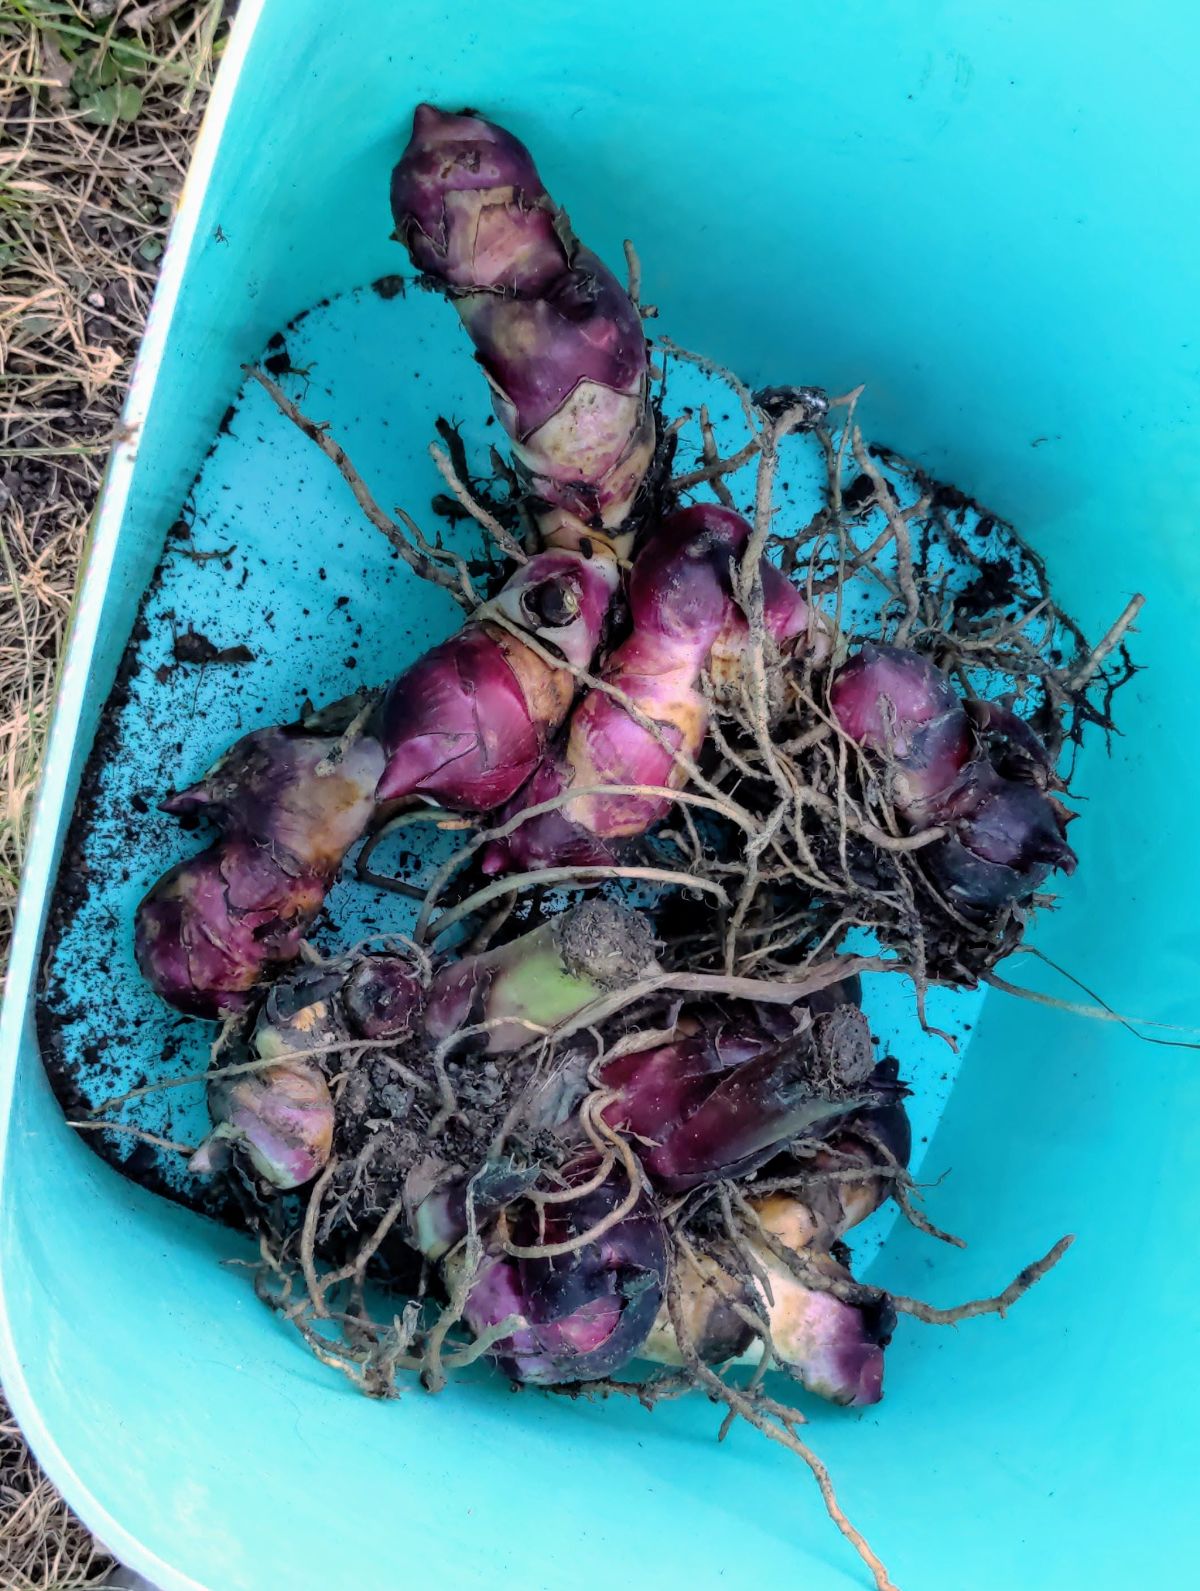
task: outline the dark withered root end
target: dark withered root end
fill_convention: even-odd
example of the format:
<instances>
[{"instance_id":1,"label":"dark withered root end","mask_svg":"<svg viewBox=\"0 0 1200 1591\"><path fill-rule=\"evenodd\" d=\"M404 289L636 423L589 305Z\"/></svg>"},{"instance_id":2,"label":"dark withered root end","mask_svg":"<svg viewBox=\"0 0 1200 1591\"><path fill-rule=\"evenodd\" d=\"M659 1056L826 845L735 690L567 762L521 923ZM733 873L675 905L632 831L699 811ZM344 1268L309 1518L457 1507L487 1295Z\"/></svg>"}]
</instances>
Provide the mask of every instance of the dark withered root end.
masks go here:
<instances>
[{"instance_id":1,"label":"dark withered root end","mask_svg":"<svg viewBox=\"0 0 1200 1591\"><path fill-rule=\"evenodd\" d=\"M640 914L614 902L597 899L583 902L572 911L564 913L556 920L559 936L559 948L564 965L573 975L587 979L607 991L623 989L642 975L653 962L654 938L648 921Z\"/></svg>"},{"instance_id":2,"label":"dark withered root end","mask_svg":"<svg viewBox=\"0 0 1200 1591\"><path fill-rule=\"evenodd\" d=\"M866 1084L875 1069L874 1049L868 1020L857 1006L844 1004L829 1012L818 1014L813 1020L814 1073L831 1087L851 1090Z\"/></svg>"},{"instance_id":3,"label":"dark withered root end","mask_svg":"<svg viewBox=\"0 0 1200 1591\"><path fill-rule=\"evenodd\" d=\"M828 395L819 387L786 385L767 387L754 393L754 402L770 419L778 421L785 415L798 410L802 416L794 426L795 431L810 431L821 425L828 415L830 405Z\"/></svg>"}]
</instances>

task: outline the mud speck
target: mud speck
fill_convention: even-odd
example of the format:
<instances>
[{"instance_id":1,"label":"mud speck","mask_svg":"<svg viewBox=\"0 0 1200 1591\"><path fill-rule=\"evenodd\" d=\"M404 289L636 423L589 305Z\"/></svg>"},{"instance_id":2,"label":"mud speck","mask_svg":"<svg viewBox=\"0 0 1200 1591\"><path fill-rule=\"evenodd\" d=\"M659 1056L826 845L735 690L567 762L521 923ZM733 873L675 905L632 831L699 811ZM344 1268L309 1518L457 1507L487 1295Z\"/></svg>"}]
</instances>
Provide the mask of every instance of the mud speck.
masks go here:
<instances>
[{"instance_id":1,"label":"mud speck","mask_svg":"<svg viewBox=\"0 0 1200 1591\"><path fill-rule=\"evenodd\" d=\"M244 643L220 648L206 636L189 625L188 629L176 637L173 646L173 656L178 664L230 665L254 662L255 654Z\"/></svg>"}]
</instances>

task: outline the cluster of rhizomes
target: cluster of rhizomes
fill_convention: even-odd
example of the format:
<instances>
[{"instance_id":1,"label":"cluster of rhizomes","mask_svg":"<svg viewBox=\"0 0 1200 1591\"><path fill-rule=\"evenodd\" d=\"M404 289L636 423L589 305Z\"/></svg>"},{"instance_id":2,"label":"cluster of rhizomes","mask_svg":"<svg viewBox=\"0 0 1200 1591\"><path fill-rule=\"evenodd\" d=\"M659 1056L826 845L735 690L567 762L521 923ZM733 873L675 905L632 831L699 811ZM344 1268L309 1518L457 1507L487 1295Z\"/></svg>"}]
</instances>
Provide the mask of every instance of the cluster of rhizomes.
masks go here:
<instances>
[{"instance_id":1,"label":"cluster of rhizomes","mask_svg":"<svg viewBox=\"0 0 1200 1591\"><path fill-rule=\"evenodd\" d=\"M135 950L149 984L180 1011L228 1021L208 1093L215 1128L191 1164L281 1192L314 1184L302 1228L266 1245L272 1295L329 1355L311 1320L332 1319L316 1261L338 1232L375 1232L358 1258L330 1274L360 1290L345 1327L369 1335L360 1292L367 1266L397 1245L423 1257L423 1293L388 1338L387 1365L420 1368L435 1386L447 1365L487 1353L518 1381L604 1384L639 1356L695 1374L759 1348L809 1387L844 1404L876 1400L892 1317L887 1297L850 1280L842 1236L894 1190L906 1205L907 1121L894 1063L876 1058L845 969L844 930L874 928L895 970L969 983L1007 949L1050 870L1074 867L1053 757L1013 703L972 698L962 658L916 587L904 518L848 418L836 450L827 425L833 401L810 389L735 390L754 432L739 460L759 455L755 522L735 511L704 415L705 466L669 480L673 435L650 398L651 366L637 299L574 236L520 142L480 117L421 108L391 187L398 238L462 316L512 448L527 534L499 538L513 565L460 631L383 688L243 739L165 810L208 818L220 837L160 880L138 908ZM348 852L362 837L422 807L479 821L479 833L430 887L412 945L292 969ZM476 893L433 922L433 938L489 901L543 883L606 884L663 855L649 874L702 888L710 912L661 894L652 926L615 901L588 902L479 954L428 951L435 899L459 867L473 870ZM841 624L841 577L872 562L847 540L840 468L848 443L868 474L898 562L879 631L863 638ZM784 436L814 429L831 462L831 500L819 540L842 548L835 578L820 580L772 518L772 480ZM288 1302L297 1242L308 1303ZM382 1363L378 1335L350 1359Z\"/></svg>"},{"instance_id":2,"label":"cluster of rhizomes","mask_svg":"<svg viewBox=\"0 0 1200 1591\"><path fill-rule=\"evenodd\" d=\"M1001 945L993 923L1031 895L1052 868L1073 866L1050 759L1027 722L998 704L961 701L929 656L868 642L846 660L853 641L766 556L764 535L730 507L707 501L680 508L646 486L656 447L646 348L638 309L600 261L577 243L519 142L480 118L421 108L391 189L398 232L418 266L445 289L470 332L512 445L542 542L455 636L430 651L379 695L351 698L297 725L256 732L237 744L202 781L164 803L178 815L203 813L220 827L221 839L165 876L140 907L137 958L154 988L183 1010L210 1017L242 1009L272 971L296 956L351 845L407 804L422 802L477 816L498 812L503 833L480 851L483 873L613 864L665 817L682 787L713 790L702 770L715 703L747 703L751 741L769 739L766 680L794 671L816 690L815 716L862 750L849 781L883 790L902 826L931 840L919 857L944 900ZM802 790L769 746L763 756L791 819L767 826L800 883L813 883ZM764 394L763 459L783 429L813 424L826 408L802 388L795 404ZM747 816L738 798L715 803L719 818ZM609 621L638 529L615 632ZM736 791L747 765L735 756L724 789ZM839 880L821 875L822 897L837 896ZM841 895L854 897L856 879L843 869Z\"/></svg>"},{"instance_id":3,"label":"cluster of rhizomes","mask_svg":"<svg viewBox=\"0 0 1200 1591\"><path fill-rule=\"evenodd\" d=\"M321 1202L355 1227L395 1205L392 1235L437 1269L456 1316L515 1380L547 1385L607 1380L636 1358L679 1365L687 1352L721 1365L767 1339L779 1365L809 1388L841 1404L874 1403L882 1393L882 1355L894 1321L886 1300L849 1305L820 1283L850 1277L836 1251L841 1235L880 1205L907 1163L910 1132L894 1061L877 1061L854 983L834 985L791 1005L710 999L674 1005L660 1026L597 1042L589 1014L658 973L651 928L638 912L598 899L573 907L498 948L432 965L402 948L356 953L285 977L226 1036L208 1092L214 1130L190 1161L195 1171L226 1169L252 1186L289 1191L321 1179ZM345 1056L365 1044L373 1063L358 1082L345 1072ZM666 1297L673 1270L685 1323L683 1348ZM538 1034L570 1034L548 1065ZM485 1068L506 1057L505 1088L489 1087ZM721 1221L732 1188L740 1214ZM779 1244L796 1257L792 1269L778 1257Z\"/></svg>"}]
</instances>

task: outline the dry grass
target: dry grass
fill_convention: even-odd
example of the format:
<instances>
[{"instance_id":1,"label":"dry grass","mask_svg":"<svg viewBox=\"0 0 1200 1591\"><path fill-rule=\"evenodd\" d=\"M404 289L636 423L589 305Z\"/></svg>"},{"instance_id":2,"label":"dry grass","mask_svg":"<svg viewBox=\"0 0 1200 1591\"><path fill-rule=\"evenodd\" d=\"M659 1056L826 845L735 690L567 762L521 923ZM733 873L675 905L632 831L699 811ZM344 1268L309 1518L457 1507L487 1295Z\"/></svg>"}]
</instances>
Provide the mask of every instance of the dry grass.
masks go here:
<instances>
[{"instance_id":1,"label":"dry grass","mask_svg":"<svg viewBox=\"0 0 1200 1591\"><path fill-rule=\"evenodd\" d=\"M56 1591L104 1585L113 1562L85 1527L71 1513L31 1457L15 1421L0 1404L0 1580L6 1591Z\"/></svg>"},{"instance_id":2,"label":"dry grass","mask_svg":"<svg viewBox=\"0 0 1200 1591\"><path fill-rule=\"evenodd\" d=\"M5 963L27 828L81 553L157 273L157 264L232 7L228 0L0 0L0 888L0 970ZM0 1586L63 1591L102 1583L112 1565L37 1468L0 1400Z\"/></svg>"},{"instance_id":3,"label":"dry grass","mask_svg":"<svg viewBox=\"0 0 1200 1591\"><path fill-rule=\"evenodd\" d=\"M0 273L0 587L4 592L0 624L0 965L7 942L29 814L79 559L153 287L175 195L181 183L223 32L223 0L114 5L110 0L0 0Z\"/></svg>"}]
</instances>

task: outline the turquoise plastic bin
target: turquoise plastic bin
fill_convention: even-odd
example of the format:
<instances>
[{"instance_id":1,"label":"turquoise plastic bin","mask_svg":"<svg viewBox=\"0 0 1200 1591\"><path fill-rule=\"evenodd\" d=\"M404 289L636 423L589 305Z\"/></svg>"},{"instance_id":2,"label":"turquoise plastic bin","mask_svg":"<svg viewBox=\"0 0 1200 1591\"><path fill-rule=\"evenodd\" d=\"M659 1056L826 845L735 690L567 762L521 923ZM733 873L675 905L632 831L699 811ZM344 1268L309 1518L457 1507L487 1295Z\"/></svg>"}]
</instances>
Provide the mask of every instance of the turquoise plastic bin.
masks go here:
<instances>
[{"instance_id":1,"label":"turquoise plastic bin","mask_svg":"<svg viewBox=\"0 0 1200 1591\"><path fill-rule=\"evenodd\" d=\"M1197 1022L1196 618L1200 595L1200 340L1195 285L1200 189L1199 23L1186 3L844 4L820 9L771 0L740 11L696 0L578 6L504 0L479 10L437 4L245 0L196 154L91 544L35 820L3 1017L3 1383L41 1460L89 1525L166 1591L389 1591L419 1578L438 1587L850 1587L864 1578L799 1465L745 1429L716 1449L714 1410L700 1398L658 1409L555 1401L480 1378L441 1397L372 1404L313 1362L220 1261L240 1251L232 1235L121 1180L63 1126L33 1036L33 991L49 894L79 778L142 591L247 359L295 312L402 265L388 234L387 177L418 99L483 107L525 136L583 236L612 260L632 235L670 332L757 379L869 385L866 428L1015 519L1047 557L1065 604L1097 632L1136 588L1149 597L1112 757L1093 741L1078 767L1080 869L1036 943L1119 1009L1167 1023ZM947 1300L989 1292L1066 1229L1079 1235L1067 1261L1010 1315L942 1333L905 1323L889 1353L887 1400L865 1417L819 1416L812 1432L850 1511L906 1591L1185 1585L1197 1550L1197 1055L1188 1047L1147 1046L1123 1029L991 995L930 1153L939 1221L973 1239L962 1256L897 1228L870 1274L898 1290ZM1012 976L1048 987L1030 958Z\"/></svg>"}]
</instances>

